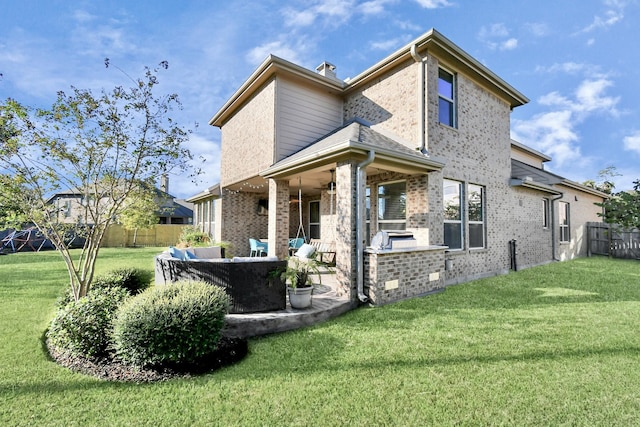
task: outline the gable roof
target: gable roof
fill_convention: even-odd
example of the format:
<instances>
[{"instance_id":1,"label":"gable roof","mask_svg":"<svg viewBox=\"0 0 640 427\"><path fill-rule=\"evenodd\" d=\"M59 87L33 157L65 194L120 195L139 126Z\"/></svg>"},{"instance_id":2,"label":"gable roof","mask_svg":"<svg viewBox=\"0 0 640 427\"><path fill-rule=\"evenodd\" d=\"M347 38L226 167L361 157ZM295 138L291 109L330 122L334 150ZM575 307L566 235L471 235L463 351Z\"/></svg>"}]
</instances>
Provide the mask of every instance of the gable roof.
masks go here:
<instances>
[{"instance_id":1,"label":"gable roof","mask_svg":"<svg viewBox=\"0 0 640 427\"><path fill-rule=\"evenodd\" d=\"M210 125L222 127L230 117L266 83L272 79L274 75L281 74L304 79L307 83L321 87L325 90L338 94L345 94L358 88L377 78L404 61L413 60L413 52L432 54L446 64L465 74L470 79L489 90L508 103L512 109L529 102L528 98L507 83L490 70L436 30L432 29L354 77L346 81L324 76L318 73L273 55L269 55L215 114L209 121Z\"/></svg>"},{"instance_id":2,"label":"gable roof","mask_svg":"<svg viewBox=\"0 0 640 427\"><path fill-rule=\"evenodd\" d=\"M444 163L424 155L417 150L413 150L401 143L372 129L368 124L360 119L355 119L319 139L305 148L276 163L259 174L265 178L276 178L286 176L348 158L358 158L365 159L370 151L375 151L374 163L387 169L401 171L407 173L421 173L442 169Z\"/></svg>"}]
</instances>

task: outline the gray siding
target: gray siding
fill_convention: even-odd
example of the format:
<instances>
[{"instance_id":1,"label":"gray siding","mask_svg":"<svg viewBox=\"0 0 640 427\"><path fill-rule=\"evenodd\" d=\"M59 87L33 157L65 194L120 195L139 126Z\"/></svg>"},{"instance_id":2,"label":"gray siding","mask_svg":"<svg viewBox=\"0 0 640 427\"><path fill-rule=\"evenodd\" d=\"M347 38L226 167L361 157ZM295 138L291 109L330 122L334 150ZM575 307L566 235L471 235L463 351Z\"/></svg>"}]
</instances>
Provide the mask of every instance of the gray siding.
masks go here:
<instances>
[{"instance_id":1,"label":"gray siding","mask_svg":"<svg viewBox=\"0 0 640 427\"><path fill-rule=\"evenodd\" d=\"M342 125L342 100L335 95L315 90L310 87L288 80L279 78L277 82L276 121L276 137L277 141L276 162L296 152Z\"/></svg>"}]
</instances>

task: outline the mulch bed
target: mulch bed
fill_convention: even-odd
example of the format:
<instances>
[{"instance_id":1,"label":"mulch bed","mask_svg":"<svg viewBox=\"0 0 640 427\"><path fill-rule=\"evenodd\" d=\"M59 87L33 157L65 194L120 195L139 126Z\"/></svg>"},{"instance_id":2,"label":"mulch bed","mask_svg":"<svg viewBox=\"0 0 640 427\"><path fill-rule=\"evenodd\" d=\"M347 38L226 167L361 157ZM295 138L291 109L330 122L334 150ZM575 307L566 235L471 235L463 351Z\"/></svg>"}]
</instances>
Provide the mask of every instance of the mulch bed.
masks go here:
<instances>
[{"instance_id":1,"label":"mulch bed","mask_svg":"<svg viewBox=\"0 0 640 427\"><path fill-rule=\"evenodd\" d=\"M150 368L142 368L130 366L108 357L92 359L68 355L47 344L48 353L55 362L74 371L108 381L141 383L146 382L164 381L177 378L186 378L211 372L242 360L248 352L248 345L245 339L221 337L217 350L210 354L202 357L192 363L186 364L167 364Z\"/></svg>"}]
</instances>

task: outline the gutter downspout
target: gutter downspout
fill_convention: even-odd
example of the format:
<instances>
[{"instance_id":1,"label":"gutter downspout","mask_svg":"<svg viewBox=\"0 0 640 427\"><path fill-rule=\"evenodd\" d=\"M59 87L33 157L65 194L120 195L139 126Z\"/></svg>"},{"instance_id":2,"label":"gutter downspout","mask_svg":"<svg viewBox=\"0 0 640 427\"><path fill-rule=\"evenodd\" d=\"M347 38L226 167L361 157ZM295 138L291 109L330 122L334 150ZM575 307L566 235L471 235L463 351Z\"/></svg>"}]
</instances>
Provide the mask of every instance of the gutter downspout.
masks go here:
<instances>
[{"instance_id":1,"label":"gutter downspout","mask_svg":"<svg viewBox=\"0 0 640 427\"><path fill-rule=\"evenodd\" d=\"M356 186L356 245L357 289L358 298L360 302L364 303L368 301L368 297L364 293L364 240L365 218L365 191L363 191L366 183L366 176L365 167L372 163L375 157L375 151L370 149L367 159L357 165Z\"/></svg>"},{"instance_id":2,"label":"gutter downspout","mask_svg":"<svg viewBox=\"0 0 640 427\"><path fill-rule=\"evenodd\" d=\"M555 211L556 211L554 202L563 198L563 194L562 194L550 199L551 219L551 225L550 223L552 234L552 261L559 261L556 255L557 248L556 239L556 233L555 222L556 218Z\"/></svg>"},{"instance_id":3,"label":"gutter downspout","mask_svg":"<svg viewBox=\"0 0 640 427\"><path fill-rule=\"evenodd\" d=\"M425 107L426 103L425 76L425 66L424 61L425 57L422 57L417 51L417 45L415 44L411 46L410 52L412 57L419 65L418 89L419 93L418 102L418 110L420 118L419 135L420 147L419 151L426 156L428 156L428 151L426 147L426 128Z\"/></svg>"}]
</instances>

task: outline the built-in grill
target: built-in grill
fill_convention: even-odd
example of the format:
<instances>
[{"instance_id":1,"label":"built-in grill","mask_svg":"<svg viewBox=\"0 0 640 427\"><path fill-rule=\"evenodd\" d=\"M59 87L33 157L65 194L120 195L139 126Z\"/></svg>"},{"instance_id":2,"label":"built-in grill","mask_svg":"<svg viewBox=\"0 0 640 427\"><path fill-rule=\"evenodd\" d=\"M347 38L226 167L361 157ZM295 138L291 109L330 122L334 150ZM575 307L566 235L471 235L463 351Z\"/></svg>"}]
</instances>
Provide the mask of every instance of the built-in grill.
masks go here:
<instances>
[{"instance_id":1,"label":"built-in grill","mask_svg":"<svg viewBox=\"0 0 640 427\"><path fill-rule=\"evenodd\" d=\"M379 231L373 238L371 242L371 247L378 250L390 249L409 248L417 246L417 242L412 233L405 231Z\"/></svg>"}]
</instances>

